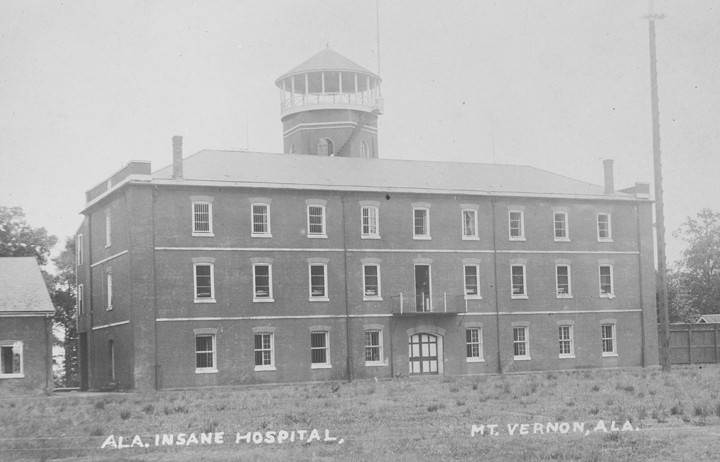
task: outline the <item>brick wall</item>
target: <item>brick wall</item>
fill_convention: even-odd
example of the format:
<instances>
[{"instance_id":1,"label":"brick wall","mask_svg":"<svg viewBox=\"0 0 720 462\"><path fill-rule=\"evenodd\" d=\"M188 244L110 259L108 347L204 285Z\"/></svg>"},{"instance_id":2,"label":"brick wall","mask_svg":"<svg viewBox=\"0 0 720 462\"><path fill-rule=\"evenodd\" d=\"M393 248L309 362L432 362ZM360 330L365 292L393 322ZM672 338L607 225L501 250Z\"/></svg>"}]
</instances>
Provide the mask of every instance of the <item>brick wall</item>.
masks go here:
<instances>
[{"instance_id":1,"label":"brick wall","mask_svg":"<svg viewBox=\"0 0 720 462\"><path fill-rule=\"evenodd\" d=\"M49 320L44 317L34 316L30 317L2 317L0 323L0 341L22 341L23 372L24 378L0 378L0 395L19 393L37 393L46 390L52 390L53 386L51 363Z\"/></svg>"}]
</instances>

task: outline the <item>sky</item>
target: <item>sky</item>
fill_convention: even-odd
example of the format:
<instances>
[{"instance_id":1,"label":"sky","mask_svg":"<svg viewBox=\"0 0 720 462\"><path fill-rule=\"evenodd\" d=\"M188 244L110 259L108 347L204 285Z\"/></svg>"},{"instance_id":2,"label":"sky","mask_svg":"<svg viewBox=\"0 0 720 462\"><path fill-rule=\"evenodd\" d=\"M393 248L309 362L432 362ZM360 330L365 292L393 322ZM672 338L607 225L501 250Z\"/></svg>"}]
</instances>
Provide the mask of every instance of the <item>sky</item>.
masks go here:
<instances>
[{"instance_id":1,"label":"sky","mask_svg":"<svg viewBox=\"0 0 720 462\"><path fill-rule=\"evenodd\" d=\"M183 135L186 156L202 149L246 149L263 152L283 152L279 97L274 80L327 45L364 67L382 74L385 111L379 122L380 158L527 164L602 185L602 158L615 159L615 184L619 188L652 181L652 165L647 0L519 0L514 2L481 0L379 0L380 61L375 3L367 0L125 1L121 2L6 0L0 2L0 205L23 207L32 226L41 226L61 238L72 235L80 224L85 192L131 160L150 160L154 170L171 163L171 136ZM678 259L684 242L672 235L685 219L705 207L720 211L720 4L715 0L655 0L655 11L666 16L656 23L668 261Z\"/></svg>"}]
</instances>

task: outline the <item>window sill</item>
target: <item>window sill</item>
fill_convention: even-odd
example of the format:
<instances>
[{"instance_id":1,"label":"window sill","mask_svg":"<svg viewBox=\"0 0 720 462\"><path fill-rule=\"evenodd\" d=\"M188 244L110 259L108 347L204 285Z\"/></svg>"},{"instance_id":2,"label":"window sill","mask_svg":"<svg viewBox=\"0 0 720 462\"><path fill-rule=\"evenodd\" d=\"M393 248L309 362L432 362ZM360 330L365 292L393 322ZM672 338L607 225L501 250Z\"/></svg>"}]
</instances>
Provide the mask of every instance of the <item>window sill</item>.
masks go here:
<instances>
[{"instance_id":1,"label":"window sill","mask_svg":"<svg viewBox=\"0 0 720 462\"><path fill-rule=\"evenodd\" d=\"M509 240L512 241L526 241L526 238L524 237L509 237Z\"/></svg>"},{"instance_id":2,"label":"window sill","mask_svg":"<svg viewBox=\"0 0 720 462\"><path fill-rule=\"evenodd\" d=\"M311 369L328 369L332 368L332 365L328 363L313 363L315 364L311 364Z\"/></svg>"},{"instance_id":3,"label":"window sill","mask_svg":"<svg viewBox=\"0 0 720 462\"><path fill-rule=\"evenodd\" d=\"M217 373L218 371L218 369L214 368L204 368L200 369L196 368L195 373L198 374L204 374Z\"/></svg>"},{"instance_id":4,"label":"window sill","mask_svg":"<svg viewBox=\"0 0 720 462\"><path fill-rule=\"evenodd\" d=\"M482 296L480 295L465 295L464 298L464 300L482 300Z\"/></svg>"},{"instance_id":5,"label":"window sill","mask_svg":"<svg viewBox=\"0 0 720 462\"><path fill-rule=\"evenodd\" d=\"M25 377L24 373L14 373L12 374L0 374L0 379L12 379L23 378Z\"/></svg>"},{"instance_id":6,"label":"window sill","mask_svg":"<svg viewBox=\"0 0 720 462\"><path fill-rule=\"evenodd\" d=\"M270 233L251 233L251 237L254 238L272 238L272 234Z\"/></svg>"},{"instance_id":7,"label":"window sill","mask_svg":"<svg viewBox=\"0 0 720 462\"><path fill-rule=\"evenodd\" d=\"M365 361L364 365L370 367L375 367L388 366L388 365L387 361Z\"/></svg>"},{"instance_id":8,"label":"window sill","mask_svg":"<svg viewBox=\"0 0 720 462\"><path fill-rule=\"evenodd\" d=\"M329 297L311 297L307 300L309 300L309 302L329 302Z\"/></svg>"},{"instance_id":9,"label":"window sill","mask_svg":"<svg viewBox=\"0 0 720 462\"><path fill-rule=\"evenodd\" d=\"M469 363L484 363L485 361L483 357L466 357L466 362Z\"/></svg>"},{"instance_id":10,"label":"window sill","mask_svg":"<svg viewBox=\"0 0 720 462\"><path fill-rule=\"evenodd\" d=\"M615 241L611 238L598 238L598 242L606 242L611 243Z\"/></svg>"},{"instance_id":11,"label":"window sill","mask_svg":"<svg viewBox=\"0 0 720 462\"><path fill-rule=\"evenodd\" d=\"M194 298L194 303L199 304L212 303L216 303L216 300L213 298L202 298L200 299L196 298L195 300Z\"/></svg>"},{"instance_id":12,"label":"window sill","mask_svg":"<svg viewBox=\"0 0 720 462\"><path fill-rule=\"evenodd\" d=\"M528 299L528 296L526 295L511 295L511 299L515 299L524 300Z\"/></svg>"},{"instance_id":13,"label":"window sill","mask_svg":"<svg viewBox=\"0 0 720 462\"><path fill-rule=\"evenodd\" d=\"M616 353L608 353L604 352L603 354L602 352L602 357L618 357L618 354Z\"/></svg>"},{"instance_id":14,"label":"window sill","mask_svg":"<svg viewBox=\"0 0 720 462\"><path fill-rule=\"evenodd\" d=\"M274 371L276 371L277 370L275 366L255 366L255 369L253 369L257 372Z\"/></svg>"},{"instance_id":15,"label":"window sill","mask_svg":"<svg viewBox=\"0 0 720 462\"><path fill-rule=\"evenodd\" d=\"M529 356L514 356L513 360L514 359L516 361L527 361L531 360L531 357Z\"/></svg>"},{"instance_id":16,"label":"window sill","mask_svg":"<svg viewBox=\"0 0 720 462\"><path fill-rule=\"evenodd\" d=\"M575 355L573 354L571 355L559 355L558 358L561 359L575 359Z\"/></svg>"},{"instance_id":17,"label":"window sill","mask_svg":"<svg viewBox=\"0 0 720 462\"><path fill-rule=\"evenodd\" d=\"M307 234L307 238L316 239L326 239L329 237L325 234Z\"/></svg>"},{"instance_id":18,"label":"window sill","mask_svg":"<svg viewBox=\"0 0 720 462\"><path fill-rule=\"evenodd\" d=\"M604 298L611 299L611 300L615 298L616 298L614 293L609 293L611 294L599 294L600 298Z\"/></svg>"},{"instance_id":19,"label":"window sill","mask_svg":"<svg viewBox=\"0 0 720 462\"><path fill-rule=\"evenodd\" d=\"M208 232L192 232L192 237L214 237L214 233Z\"/></svg>"},{"instance_id":20,"label":"window sill","mask_svg":"<svg viewBox=\"0 0 720 462\"><path fill-rule=\"evenodd\" d=\"M560 299L571 299L573 298L572 294L559 294L555 296L557 297L555 298Z\"/></svg>"},{"instance_id":21,"label":"window sill","mask_svg":"<svg viewBox=\"0 0 720 462\"><path fill-rule=\"evenodd\" d=\"M107 308L106 306L106 311L111 311L113 310L113 306L108 306Z\"/></svg>"},{"instance_id":22,"label":"window sill","mask_svg":"<svg viewBox=\"0 0 720 462\"><path fill-rule=\"evenodd\" d=\"M361 239L376 240L378 240L382 238L378 235L361 235Z\"/></svg>"},{"instance_id":23,"label":"window sill","mask_svg":"<svg viewBox=\"0 0 720 462\"><path fill-rule=\"evenodd\" d=\"M570 238L555 238L554 241L557 242L571 242Z\"/></svg>"},{"instance_id":24,"label":"window sill","mask_svg":"<svg viewBox=\"0 0 720 462\"><path fill-rule=\"evenodd\" d=\"M422 235L414 235L413 238L413 240L430 240L432 239L431 236L427 235L428 236Z\"/></svg>"},{"instance_id":25,"label":"window sill","mask_svg":"<svg viewBox=\"0 0 720 462\"><path fill-rule=\"evenodd\" d=\"M363 301L383 301L383 298L380 296L365 296L364 298L363 296Z\"/></svg>"},{"instance_id":26,"label":"window sill","mask_svg":"<svg viewBox=\"0 0 720 462\"><path fill-rule=\"evenodd\" d=\"M479 236L462 236L462 240L467 241L477 241L479 240Z\"/></svg>"},{"instance_id":27,"label":"window sill","mask_svg":"<svg viewBox=\"0 0 720 462\"><path fill-rule=\"evenodd\" d=\"M275 299L273 298L254 298L253 301L255 303L270 303L275 302Z\"/></svg>"}]
</instances>

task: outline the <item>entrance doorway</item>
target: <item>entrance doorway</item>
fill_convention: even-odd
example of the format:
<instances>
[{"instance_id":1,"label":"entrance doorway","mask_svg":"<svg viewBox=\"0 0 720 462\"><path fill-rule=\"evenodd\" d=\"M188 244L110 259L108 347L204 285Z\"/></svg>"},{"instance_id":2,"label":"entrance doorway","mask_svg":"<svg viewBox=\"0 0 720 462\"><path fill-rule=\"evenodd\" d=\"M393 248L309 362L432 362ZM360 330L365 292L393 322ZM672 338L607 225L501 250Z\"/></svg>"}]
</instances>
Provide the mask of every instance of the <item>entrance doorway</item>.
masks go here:
<instances>
[{"instance_id":1,"label":"entrance doorway","mask_svg":"<svg viewBox=\"0 0 720 462\"><path fill-rule=\"evenodd\" d=\"M439 374L438 359L439 355L438 338L435 334L419 333L409 336L409 373L412 375L435 374Z\"/></svg>"},{"instance_id":2,"label":"entrance doorway","mask_svg":"<svg viewBox=\"0 0 720 462\"><path fill-rule=\"evenodd\" d=\"M430 288L431 284L430 275L430 265L415 265L415 279L416 301L416 312L427 312L432 311L431 302L431 295Z\"/></svg>"}]
</instances>

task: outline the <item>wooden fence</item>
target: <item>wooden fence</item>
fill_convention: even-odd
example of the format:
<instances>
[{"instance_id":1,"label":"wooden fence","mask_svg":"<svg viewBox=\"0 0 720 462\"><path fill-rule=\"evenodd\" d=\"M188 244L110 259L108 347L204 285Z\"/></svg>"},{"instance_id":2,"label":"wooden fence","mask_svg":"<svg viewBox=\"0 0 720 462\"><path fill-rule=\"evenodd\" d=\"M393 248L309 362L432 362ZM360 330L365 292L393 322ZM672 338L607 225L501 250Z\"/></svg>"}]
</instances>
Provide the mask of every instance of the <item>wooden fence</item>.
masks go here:
<instances>
[{"instance_id":1,"label":"wooden fence","mask_svg":"<svg viewBox=\"0 0 720 462\"><path fill-rule=\"evenodd\" d=\"M670 359L672 364L720 363L719 336L720 324L706 324L670 324Z\"/></svg>"}]
</instances>

